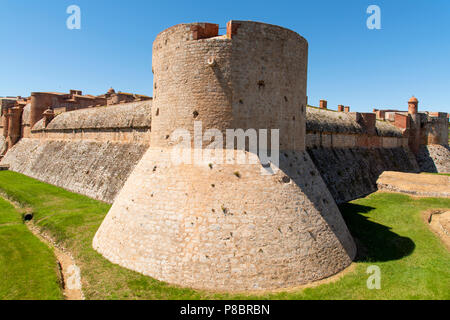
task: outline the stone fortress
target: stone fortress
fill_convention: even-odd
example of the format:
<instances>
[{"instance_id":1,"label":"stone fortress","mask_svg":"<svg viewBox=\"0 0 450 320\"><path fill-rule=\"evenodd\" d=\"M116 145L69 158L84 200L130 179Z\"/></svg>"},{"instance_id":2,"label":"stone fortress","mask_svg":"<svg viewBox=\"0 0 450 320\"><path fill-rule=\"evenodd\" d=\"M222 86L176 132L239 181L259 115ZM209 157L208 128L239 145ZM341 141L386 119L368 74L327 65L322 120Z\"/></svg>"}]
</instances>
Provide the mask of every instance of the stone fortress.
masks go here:
<instances>
[{"instance_id":1,"label":"stone fortress","mask_svg":"<svg viewBox=\"0 0 450 320\"><path fill-rule=\"evenodd\" d=\"M450 172L450 151L448 145L448 115L444 113L420 112L418 99L409 99L407 111L374 109L372 113L350 112L349 106L339 105L337 110L329 110L326 100L321 100L318 107L307 106L307 76L308 42L296 33L281 27L249 21L229 21L225 35L218 35L218 24L204 23L181 24L160 32L153 45L154 97L149 97L110 91L104 95L92 96L73 90L68 94L52 93L32 93L30 98L0 98L2 121L1 134L2 164L17 172L113 204L93 241L94 248L112 262L172 284L202 289L237 291L293 287L331 276L345 269L356 255L356 247L336 205L376 192L376 180L383 171L422 172ZM280 129L280 161L278 171L272 175L261 175L262 164L176 164L169 160L174 144L170 136L177 127L194 132L194 121L202 121L203 129ZM250 151L245 148L234 153L248 155Z\"/></svg>"}]
</instances>

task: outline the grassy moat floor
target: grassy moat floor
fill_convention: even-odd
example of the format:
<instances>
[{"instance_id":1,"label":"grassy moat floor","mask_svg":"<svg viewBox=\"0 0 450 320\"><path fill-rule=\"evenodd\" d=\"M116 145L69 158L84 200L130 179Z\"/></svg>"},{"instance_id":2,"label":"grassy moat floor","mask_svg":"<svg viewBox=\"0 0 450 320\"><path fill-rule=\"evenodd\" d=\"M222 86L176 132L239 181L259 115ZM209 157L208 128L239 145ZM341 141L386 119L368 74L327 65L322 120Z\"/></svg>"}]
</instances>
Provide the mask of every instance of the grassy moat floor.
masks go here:
<instances>
[{"instance_id":1,"label":"grassy moat floor","mask_svg":"<svg viewBox=\"0 0 450 320\"><path fill-rule=\"evenodd\" d=\"M421 216L421 212L435 208L450 209L450 199L427 198L415 199L405 195L389 193L377 193L340 206L341 212L352 234L357 240L360 252L353 269L336 281L310 288L257 295L237 295L213 293L175 287L110 263L92 248L92 238L109 209L109 205L9 171L2 171L0 175L0 191L13 201L32 209L34 223L70 251L81 269L83 289L86 299L450 299L450 254L440 240L428 227ZM64 299L59 283L56 259L52 251L29 231L22 221L21 213L5 200L0 199L0 299ZM366 283L369 276L366 271L370 265L377 265L381 271L381 289L368 290Z\"/></svg>"}]
</instances>

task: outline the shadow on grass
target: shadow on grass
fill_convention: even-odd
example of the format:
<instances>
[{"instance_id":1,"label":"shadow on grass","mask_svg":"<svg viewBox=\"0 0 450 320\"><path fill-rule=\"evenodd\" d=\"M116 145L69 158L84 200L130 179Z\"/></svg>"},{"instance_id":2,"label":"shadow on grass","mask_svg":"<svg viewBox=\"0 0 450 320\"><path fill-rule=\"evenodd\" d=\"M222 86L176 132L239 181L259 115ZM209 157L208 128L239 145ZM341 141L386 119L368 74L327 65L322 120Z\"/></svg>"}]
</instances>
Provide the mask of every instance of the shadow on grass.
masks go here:
<instances>
[{"instance_id":1,"label":"shadow on grass","mask_svg":"<svg viewBox=\"0 0 450 320\"><path fill-rule=\"evenodd\" d=\"M391 231L390 227L374 222L369 220L369 216L363 214L367 214L376 208L351 203L347 203L339 206L344 219L352 235L355 239L358 249L356 261L361 262L382 262L400 259L411 254L415 248L415 244L410 238L401 236Z\"/></svg>"}]
</instances>

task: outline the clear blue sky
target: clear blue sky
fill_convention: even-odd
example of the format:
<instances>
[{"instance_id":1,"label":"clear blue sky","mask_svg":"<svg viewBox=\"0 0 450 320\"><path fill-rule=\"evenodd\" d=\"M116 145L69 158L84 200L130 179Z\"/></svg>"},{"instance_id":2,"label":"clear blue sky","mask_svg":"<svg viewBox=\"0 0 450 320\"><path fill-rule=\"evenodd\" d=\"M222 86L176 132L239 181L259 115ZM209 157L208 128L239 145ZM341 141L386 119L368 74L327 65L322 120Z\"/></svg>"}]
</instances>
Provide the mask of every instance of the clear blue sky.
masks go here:
<instances>
[{"instance_id":1,"label":"clear blue sky","mask_svg":"<svg viewBox=\"0 0 450 320\"><path fill-rule=\"evenodd\" d=\"M17 95L28 96L31 91L55 91L66 92L70 89L79 89L88 94L102 94L111 86L120 91L152 95L151 51L154 38L162 30L178 23L199 21L218 23L223 28L229 20L254 20L284 26L297 32L309 41L308 95L310 104L317 105L320 98L327 99L330 107L335 108L337 104L351 105L353 111L370 111L375 107L406 107L406 102L412 94L418 97L421 107L429 110L450 112L450 0L399 0L391 1L370 0L327 1L241 0L211 1L69 0L0 0L0 96ZM66 25L67 16L66 8L73 4L80 6L82 15L81 30L67 30ZM369 30L366 26L367 8L371 3L381 7L381 30Z\"/></svg>"}]
</instances>

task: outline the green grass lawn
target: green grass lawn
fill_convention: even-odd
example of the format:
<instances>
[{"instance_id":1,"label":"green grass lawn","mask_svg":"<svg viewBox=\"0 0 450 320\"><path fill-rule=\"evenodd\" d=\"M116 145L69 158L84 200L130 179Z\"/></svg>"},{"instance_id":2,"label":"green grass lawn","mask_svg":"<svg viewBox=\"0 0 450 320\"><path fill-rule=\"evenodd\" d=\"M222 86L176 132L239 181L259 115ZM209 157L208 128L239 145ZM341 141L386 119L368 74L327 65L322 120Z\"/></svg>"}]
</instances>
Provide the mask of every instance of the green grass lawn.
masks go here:
<instances>
[{"instance_id":1,"label":"green grass lawn","mask_svg":"<svg viewBox=\"0 0 450 320\"><path fill-rule=\"evenodd\" d=\"M59 282L58 276L57 263L53 251L32 234L22 222L21 214L8 202L0 197L0 300L37 300L41 299L45 300L64 299Z\"/></svg>"},{"instance_id":2,"label":"green grass lawn","mask_svg":"<svg viewBox=\"0 0 450 320\"><path fill-rule=\"evenodd\" d=\"M450 173L435 173L429 172L425 172L421 174L428 174L439 175L450 176Z\"/></svg>"},{"instance_id":3,"label":"green grass lawn","mask_svg":"<svg viewBox=\"0 0 450 320\"><path fill-rule=\"evenodd\" d=\"M50 234L72 252L82 272L83 291L87 299L283 299L450 299L450 253L422 220L420 212L433 208L450 208L450 199L440 199L432 198L414 199L404 195L387 193L377 193L341 206L341 210L349 228L361 247L360 254L356 262L356 269L335 282L301 290L253 295L236 295L213 293L175 287L112 264L91 248L92 238L109 209L110 205L43 183L13 172L3 171L0 175L0 189L12 199L33 209L35 223ZM367 290L366 281L369 276L366 272L367 266L376 265L381 269L381 290ZM18 269L23 261L9 259Z\"/></svg>"}]
</instances>

